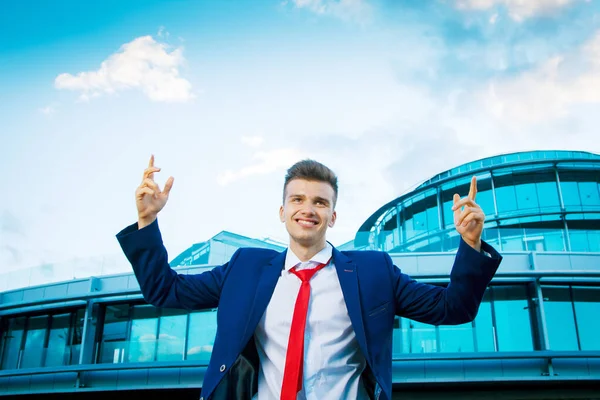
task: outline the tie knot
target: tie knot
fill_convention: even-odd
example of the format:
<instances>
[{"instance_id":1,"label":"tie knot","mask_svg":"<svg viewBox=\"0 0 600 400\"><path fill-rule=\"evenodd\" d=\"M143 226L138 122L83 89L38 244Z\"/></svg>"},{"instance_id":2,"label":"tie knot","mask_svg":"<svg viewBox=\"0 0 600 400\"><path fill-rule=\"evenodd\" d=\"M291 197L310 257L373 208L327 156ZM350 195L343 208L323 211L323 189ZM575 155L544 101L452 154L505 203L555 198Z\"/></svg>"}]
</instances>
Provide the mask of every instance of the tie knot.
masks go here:
<instances>
[{"instance_id":1,"label":"tie knot","mask_svg":"<svg viewBox=\"0 0 600 400\"><path fill-rule=\"evenodd\" d=\"M310 269L305 269L298 271L297 272L296 267L295 267L290 270L290 272L294 273L302 282L307 282L320 270L326 266L329 262L329 260L325 263L320 264L314 268Z\"/></svg>"}]
</instances>

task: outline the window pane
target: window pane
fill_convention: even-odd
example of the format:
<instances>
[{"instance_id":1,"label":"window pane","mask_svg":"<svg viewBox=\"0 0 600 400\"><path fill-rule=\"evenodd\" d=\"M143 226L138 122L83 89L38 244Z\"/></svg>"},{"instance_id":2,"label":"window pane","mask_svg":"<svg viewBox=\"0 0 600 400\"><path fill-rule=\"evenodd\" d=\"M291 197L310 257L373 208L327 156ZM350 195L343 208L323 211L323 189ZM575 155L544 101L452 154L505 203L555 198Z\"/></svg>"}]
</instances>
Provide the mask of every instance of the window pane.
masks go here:
<instances>
[{"instance_id":1,"label":"window pane","mask_svg":"<svg viewBox=\"0 0 600 400\"><path fill-rule=\"evenodd\" d=\"M69 359L69 364L73 365L79 363L84 322L85 322L85 309L80 309L76 311L74 324L72 334L70 350Z\"/></svg>"},{"instance_id":2,"label":"window pane","mask_svg":"<svg viewBox=\"0 0 600 400\"><path fill-rule=\"evenodd\" d=\"M409 320L404 318L396 317L394 322L393 341L393 358L402 356L405 354L410 353L410 348L409 333L410 331Z\"/></svg>"},{"instance_id":3,"label":"window pane","mask_svg":"<svg viewBox=\"0 0 600 400\"><path fill-rule=\"evenodd\" d=\"M499 351L526 351L533 350L532 332L529 313L530 307L525 286L513 286L511 287L493 287L494 304L494 308Z\"/></svg>"},{"instance_id":4,"label":"window pane","mask_svg":"<svg viewBox=\"0 0 600 400\"><path fill-rule=\"evenodd\" d=\"M437 344L435 326L410 320L411 353L428 353L437 352Z\"/></svg>"},{"instance_id":5,"label":"window pane","mask_svg":"<svg viewBox=\"0 0 600 400\"><path fill-rule=\"evenodd\" d=\"M26 337L23 358L21 365L22 368L37 367L41 367L44 353L44 345L45 337L48 326L48 316L43 316L30 317L28 321Z\"/></svg>"},{"instance_id":6,"label":"window pane","mask_svg":"<svg viewBox=\"0 0 600 400\"><path fill-rule=\"evenodd\" d=\"M598 191L598 186L596 182L580 182L578 183L581 202L584 208L593 209L597 208L600 204L600 197Z\"/></svg>"},{"instance_id":7,"label":"window pane","mask_svg":"<svg viewBox=\"0 0 600 400\"><path fill-rule=\"evenodd\" d=\"M521 210L535 210L539 209L539 206L535 183L529 183L525 184L520 184L515 187L516 194L518 207Z\"/></svg>"},{"instance_id":8,"label":"window pane","mask_svg":"<svg viewBox=\"0 0 600 400\"><path fill-rule=\"evenodd\" d=\"M493 325L491 295L491 289L488 289L485 293L477 315L474 322L474 327L476 334L476 338L477 342L476 351L483 352L489 352L496 351L495 340L495 333Z\"/></svg>"},{"instance_id":9,"label":"window pane","mask_svg":"<svg viewBox=\"0 0 600 400\"><path fill-rule=\"evenodd\" d=\"M160 361L175 361L184 359L185 345L185 338L187 322L187 312L181 310L163 309L160 319L157 360Z\"/></svg>"},{"instance_id":10,"label":"window pane","mask_svg":"<svg viewBox=\"0 0 600 400\"><path fill-rule=\"evenodd\" d=\"M103 363L120 363L124 362L125 350L127 344L127 340L129 324L129 304L119 304L117 305L108 305L106 306L102 340L100 354L98 358L98 362Z\"/></svg>"},{"instance_id":11,"label":"window pane","mask_svg":"<svg viewBox=\"0 0 600 400\"><path fill-rule=\"evenodd\" d=\"M509 212L517 210L517 201L514 188L513 186L506 186L502 187L496 188L496 195L498 210L499 213Z\"/></svg>"},{"instance_id":12,"label":"window pane","mask_svg":"<svg viewBox=\"0 0 600 400\"><path fill-rule=\"evenodd\" d=\"M21 343L22 341L26 318L25 317L9 318L5 324L6 328L2 339L2 358L1 369L17 369Z\"/></svg>"},{"instance_id":13,"label":"window pane","mask_svg":"<svg viewBox=\"0 0 600 400\"><path fill-rule=\"evenodd\" d=\"M439 326L439 340L440 352L474 352L473 330L472 323L465 323L465 324L449 326Z\"/></svg>"},{"instance_id":14,"label":"window pane","mask_svg":"<svg viewBox=\"0 0 600 400\"><path fill-rule=\"evenodd\" d=\"M573 296L580 342L581 346L581 350L600 350L600 320L598 317L598 310L600 310L600 288L573 288Z\"/></svg>"},{"instance_id":15,"label":"window pane","mask_svg":"<svg viewBox=\"0 0 600 400\"><path fill-rule=\"evenodd\" d=\"M589 252L590 250L588 239L587 231L583 230L569 229L569 235L571 247L571 251L578 252Z\"/></svg>"},{"instance_id":16,"label":"window pane","mask_svg":"<svg viewBox=\"0 0 600 400\"><path fill-rule=\"evenodd\" d=\"M570 207L577 207L581 205L581 201L579 196L579 192L577 182L562 182L560 183L561 187L561 192L563 197L563 201L566 208Z\"/></svg>"},{"instance_id":17,"label":"window pane","mask_svg":"<svg viewBox=\"0 0 600 400\"><path fill-rule=\"evenodd\" d=\"M571 301L570 288L555 288L545 287L542 288L544 299L544 308L549 339L550 349L555 350L579 350L577 339L573 309Z\"/></svg>"},{"instance_id":18,"label":"window pane","mask_svg":"<svg viewBox=\"0 0 600 400\"><path fill-rule=\"evenodd\" d=\"M127 362L146 362L155 360L158 320L158 308L150 305L133 306L131 326L131 330L129 346L129 352L127 356Z\"/></svg>"},{"instance_id":19,"label":"window pane","mask_svg":"<svg viewBox=\"0 0 600 400\"><path fill-rule=\"evenodd\" d=\"M216 311L203 311L201 312L195 312L190 314L189 323L190 324L188 338L187 359L192 360L201 360L208 363L213 346L217 326Z\"/></svg>"},{"instance_id":20,"label":"window pane","mask_svg":"<svg viewBox=\"0 0 600 400\"><path fill-rule=\"evenodd\" d=\"M49 335L45 366L55 366L66 365L68 362L66 358L67 354L67 345L69 337L71 314L63 314L59 315L53 315L51 322L51 329Z\"/></svg>"},{"instance_id":21,"label":"window pane","mask_svg":"<svg viewBox=\"0 0 600 400\"><path fill-rule=\"evenodd\" d=\"M542 182L536 184L540 207L542 210L550 208L556 208L560 207L558 192L556 182Z\"/></svg>"},{"instance_id":22,"label":"window pane","mask_svg":"<svg viewBox=\"0 0 600 400\"><path fill-rule=\"evenodd\" d=\"M439 229L439 226L438 211L437 207L435 207L427 209L426 214L427 212L427 230L431 231L434 230Z\"/></svg>"},{"instance_id":23,"label":"window pane","mask_svg":"<svg viewBox=\"0 0 600 400\"><path fill-rule=\"evenodd\" d=\"M495 213L493 198L493 194L491 190L488 190L479 192L478 190L476 201L481 208L486 216L493 216ZM478 188L479 190L479 183Z\"/></svg>"}]
</instances>

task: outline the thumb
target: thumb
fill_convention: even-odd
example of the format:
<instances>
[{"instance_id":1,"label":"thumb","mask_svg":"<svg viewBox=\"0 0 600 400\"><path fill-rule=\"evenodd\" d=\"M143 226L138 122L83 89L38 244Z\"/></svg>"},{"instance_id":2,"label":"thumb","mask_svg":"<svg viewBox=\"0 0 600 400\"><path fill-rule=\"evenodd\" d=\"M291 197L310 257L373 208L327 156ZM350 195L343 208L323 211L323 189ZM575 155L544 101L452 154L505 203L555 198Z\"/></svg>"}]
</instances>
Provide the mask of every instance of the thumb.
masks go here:
<instances>
[{"instance_id":1,"label":"thumb","mask_svg":"<svg viewBox=\"0 0 600 400\"><path fill-rule=\"evenodd\" d=\"M174 182L174 179L171 175L171 177L169 177L165 184L163 191L163 194L167 196L168 196L170 192Z\"/></svg>"}]
</instances>

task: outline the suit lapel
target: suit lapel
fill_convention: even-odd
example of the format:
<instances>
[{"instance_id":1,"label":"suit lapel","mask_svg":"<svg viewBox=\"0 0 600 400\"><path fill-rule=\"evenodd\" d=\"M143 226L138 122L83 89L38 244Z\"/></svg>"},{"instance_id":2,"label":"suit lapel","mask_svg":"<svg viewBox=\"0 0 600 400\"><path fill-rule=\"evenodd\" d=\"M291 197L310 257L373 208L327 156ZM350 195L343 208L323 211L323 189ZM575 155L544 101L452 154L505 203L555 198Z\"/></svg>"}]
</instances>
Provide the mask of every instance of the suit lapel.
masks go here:
<instances>
[{"instance_id":1,"label":"suit lapel","mask_svg":"<svg viewBox=\"0 0 600 400\"><path fill-rule=\"evenodd\" d=\"M361 349L366 359L369 360L369 355L366 343L366 339L362 315L362 311L358 286L357 267L352 260L334 248L333 249L333 258L342 290L349 316Z\"/></svg>"},{"instance_id":2,"label":"suit lapel","mask_svg":"<svg viewBox=\"0 0 600 400\"><path fill-rule=\"evenodd\" d=\"M275 287L283 269L287 250L285 250L274 257L269 264L263 266L258 279L257 287L252 307L250 312L245 331L244 338L247 338L250 329L250 335L253 334L259 322L262 317L273 294Z\"/></svg>"}]
</instances>

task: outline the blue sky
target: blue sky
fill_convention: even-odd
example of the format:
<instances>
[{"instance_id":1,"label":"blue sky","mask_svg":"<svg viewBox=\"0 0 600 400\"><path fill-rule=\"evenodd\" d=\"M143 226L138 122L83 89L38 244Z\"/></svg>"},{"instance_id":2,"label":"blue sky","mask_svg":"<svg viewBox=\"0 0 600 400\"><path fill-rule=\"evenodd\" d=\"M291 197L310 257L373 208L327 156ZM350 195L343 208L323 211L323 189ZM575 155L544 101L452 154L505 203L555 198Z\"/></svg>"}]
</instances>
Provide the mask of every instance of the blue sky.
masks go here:
<instances>
[{"instance_id":1,"label":"blue sky","mask_svg":"<svg viewBox=\"0 0 600 400\"><path fill-rule=\"evenodd\" d=\"M151 153L163 171L155 177L160 185L172 174L176 179L171 198L158 220L171 257L224 229L256 238L271 237L286 241L287 235L277 216L285 169L306 156L324 162L337 172L341 181L337 224L328 237L336 245L351 239L362 222L379 207L438 172L472 160L501 153L537 149L571 149L599 152L600 54L600 4L593 0L455 0L421 1L383 0L55 1L8 1L0 14L0 165L5 175L0 213L0 262L4 271L81 258L120 254L114 234L136 219L133 195Z\"/></svg>"}]
</instances>

